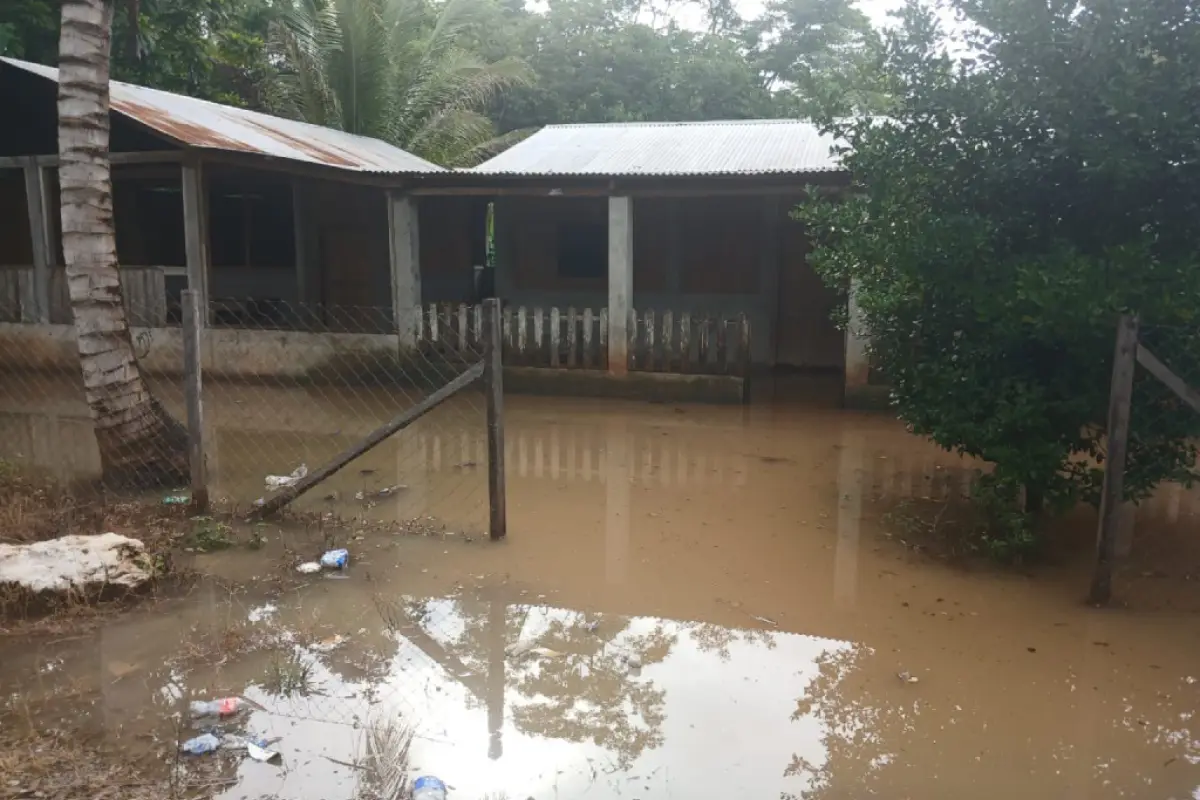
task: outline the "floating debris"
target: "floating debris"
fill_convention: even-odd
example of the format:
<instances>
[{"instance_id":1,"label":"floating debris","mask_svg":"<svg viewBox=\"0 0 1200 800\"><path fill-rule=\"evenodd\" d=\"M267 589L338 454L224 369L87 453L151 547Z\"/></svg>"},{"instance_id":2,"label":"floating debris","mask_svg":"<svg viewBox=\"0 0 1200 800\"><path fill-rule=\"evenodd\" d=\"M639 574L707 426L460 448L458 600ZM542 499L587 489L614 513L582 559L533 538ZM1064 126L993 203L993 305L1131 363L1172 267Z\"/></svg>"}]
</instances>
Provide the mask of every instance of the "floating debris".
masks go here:
<instances>
[{"instance_id":1,"label":"floating debris","mask_svg":"<svg viewBox=\"0 0 1200 800\"><path fill-rule=\"evenodd\" d=\"M264 480L265 487L268 491L272 491L293 486L308 474L308 469L306 465L302 463L288 475L284 476L276 475L267 475Z\"/></svg>"},{"instance_id":2,"label":"floating debris","mask_svg":"<svg viewBox=\"0 0 1200 800\"><path fill-rule=\"evenodd\" d=\"M338 634L322 640L311 645L311 649L320 653L328 653L342 646L348 639L348 637Z\"/></svg>"},{"instance_id":3,"label":"floating debris","mask_svg":"<svg viewBox=\"0 0 1200 800\"><path fill-rule=\"evenodd\" d=\"M360 491L355 494L355 499L359 501L363 501L389 497L409 488L406 484L397 484L372 491Z\"/></svg>"}]
</instances>

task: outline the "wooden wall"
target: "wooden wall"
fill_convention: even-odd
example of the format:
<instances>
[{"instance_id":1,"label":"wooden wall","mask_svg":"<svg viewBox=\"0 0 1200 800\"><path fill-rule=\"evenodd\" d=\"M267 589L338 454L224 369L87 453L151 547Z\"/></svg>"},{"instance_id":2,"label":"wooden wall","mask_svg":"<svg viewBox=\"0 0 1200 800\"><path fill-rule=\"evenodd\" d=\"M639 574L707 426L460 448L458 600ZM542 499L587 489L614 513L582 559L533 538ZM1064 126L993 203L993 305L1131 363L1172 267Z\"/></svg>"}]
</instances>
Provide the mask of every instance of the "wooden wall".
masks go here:
<instances>
[{"instance_id":1,"label":"wooden wall","mask_svg":"<svg viewBox=\"0 0 1200 800\"><path fill-rule=\"evenodd\" d=\"M420 261L423 302L474 302L474 265L485 263L486 210L488 199L484 197L427 196L419 199L418 211L420 246Z\"/></svg>"},{"instance_id":2,"label":"wooden wall","mask_svg":"<svg viewBox=\"0 0 1200 800\"><path fill-rule=\"evenodd\" d=\"M310 183L311 211L310 223L318 228L318 256L314 261L322 276L322 297L325 304L331 306L391 309L391 285L386 196L383 189L321 181Z\"/></svg>"},{"instance_id":3,"label":"wooden wall","mask_svg":"<svg viewBox=\"0 0 1200 800\"><path fill-rule=\"evenodd\" d=\"M844 350L842 333L831 322L830 313L841 300L825 286L807 263L808 241L803 226L789 217L798 197L714 196L678 198L640 197L634 199L634 307L713 313L747 314L752 320L755 362L809 369L841 369ZM503 276L498 277L502 296L519 304L603 307L607 301L607 279L565 278L557 270L558 232L563 223L607 222L607 197L505 197L497 201L497 235Z\"/></svg>"},{"instance_id":4,"label":"wooden wall","mask_svg":"<svg viewBox=\"0 0 1200 800\"><path fill-rule=\"evenodd\" d=\"M26 204L23 172L18 169L0 169L0 265L13 266L32 266L32 252L29 219Z\"/></svg>"}]
</instances>

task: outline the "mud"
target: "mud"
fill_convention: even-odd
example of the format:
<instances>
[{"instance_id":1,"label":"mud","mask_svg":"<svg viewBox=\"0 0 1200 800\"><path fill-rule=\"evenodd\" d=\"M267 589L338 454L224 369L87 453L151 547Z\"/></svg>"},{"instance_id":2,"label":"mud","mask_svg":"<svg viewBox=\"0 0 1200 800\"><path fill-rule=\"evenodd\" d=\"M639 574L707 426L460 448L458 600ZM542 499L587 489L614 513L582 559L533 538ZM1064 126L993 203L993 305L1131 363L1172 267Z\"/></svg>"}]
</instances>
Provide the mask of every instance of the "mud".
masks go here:
<instances>
[{"instance_id":1,"label":"mud","mask_svg":"<svg viewBox=\"0 0 1200 800\"><path fill-rule=\"evenodd\" d=\"M487 542L481 413L468 395L377 450L305 501L312 508L371 519L429 517L438 521L432 536L396 536L367 526L346 535L353 563L341 579L319 576L282 587L276 578L302 553L323 547L327 531L269 532L262 550L233 549L197 559L211 579L188 595L124 614L81 638L4 641L0 671L1 723L68 729L142 763L166 765L188 726L174 720L180 699L239 693L263 706L227 728L281 737L281 766L221 756L181 763L181 770L206 768L218 798L353 798L359 796L366 729L399 719L414 730L410 769L441 775L458 797L575 798L1026 796L1042 798L1191 797L1200 791L1200 742L1193 717L1200 695L1198 496L1171 486L1139 511L1133 555L1119 576L1120 606L1102 611L1084 607L1094 515L1081 511L1063 522L1048 563L1015 571L948 562L921 550L897 510L953 508L972 480L973 466L915 439L885 416L837 411L800 401L726 408L513 397L508 400L509 539ZM368 398L235 387L215 395L217 492L245 503L262 493L262 476L318 463L384 414ZM31 454L72 423L17 409L11 397L2 424ZM281 663L308 676L297 695L280 692Z\"/></svg>"}]
</instances>

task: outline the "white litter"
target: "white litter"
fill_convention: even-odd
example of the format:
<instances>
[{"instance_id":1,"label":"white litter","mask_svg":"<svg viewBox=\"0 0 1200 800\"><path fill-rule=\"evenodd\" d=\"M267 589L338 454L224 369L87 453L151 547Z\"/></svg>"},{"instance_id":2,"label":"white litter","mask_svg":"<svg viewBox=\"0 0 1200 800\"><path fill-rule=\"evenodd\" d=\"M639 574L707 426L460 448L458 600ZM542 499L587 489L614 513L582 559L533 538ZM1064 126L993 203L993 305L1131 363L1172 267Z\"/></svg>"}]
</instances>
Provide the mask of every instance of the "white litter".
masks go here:
<instances>
[{"instance_id":1,"label":"white litter","mask_svg":"<svg viewBox=\"0 0 1200 800\"><path fill-rule=\"evenodd\" d=\"M297 572L304 574L314 574L320 572L322 568L320 564L316 562L305 562L296 567Z\"/></svg>"},{"instance_id":2,"label":"white litter","mask_svg":"<svg viewBox=\"0 0 1200 800\"><path fill-rule=\"evenodd\" d=\"M311 645L311 649L316 652L323 653L327 653L336 649L346 642L348 638L339 634L327 638Z\"/></svg>"},{"instance_id":3,"label":"white litter","mask_svg":"<svg viewBox=\"0 0 1200 800\"><path fill-rule=\"evenodd\" d=\"M278 757L279 755L278 751L271 750L259 745L252 741L246 743L246 748L249 756L256 761L264 762L268 762Z\"/></svg>"},{"instance_id":4,"label":"white litter","mask_svg":"<svg viewBox=\"0 0 1200 800\"><path fill-rule=\"evenodd\" d=\"M291 474L286 476L272 475L265 476L265 488L269 491L273 491L292 486L308 475L308 469L306 464L301 463Z\"/></svg>"},{"instance_id":5,"label":"white litter","mask_svg":"<svg viewBox=\"0 0 1200 800\"><path fill-rule=\"evenodd\" d=\"M109 532L98 535L72 535L26 545L0 545L0 585L15 585L34 592L96 589L111 586L134 588L150 580L151 575L146 562L144 544L139 540Z\"/></svg>"}]
</instances>

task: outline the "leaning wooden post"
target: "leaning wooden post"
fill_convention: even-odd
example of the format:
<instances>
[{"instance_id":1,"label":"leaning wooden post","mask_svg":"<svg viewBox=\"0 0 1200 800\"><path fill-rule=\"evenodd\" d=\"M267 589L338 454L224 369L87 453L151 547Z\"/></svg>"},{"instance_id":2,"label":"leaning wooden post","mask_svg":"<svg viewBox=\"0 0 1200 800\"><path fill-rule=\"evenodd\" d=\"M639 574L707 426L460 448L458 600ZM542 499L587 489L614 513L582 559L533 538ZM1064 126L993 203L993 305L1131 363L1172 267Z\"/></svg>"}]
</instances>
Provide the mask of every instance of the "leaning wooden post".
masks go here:
<instances>
[{"instance_id":1,"label":"leaning wooden post","mask_svg":"<svg viewBox=\"0 0 1200 800\"><path fill-rule=\"evenodd\" d=\"M1120 511L1123 500L1123 483L1128 441L1132 393L1138 347L1138 319L1134 316L1126 314L1121 316L1118 324L1107 423L1107 461L1105 466L1098 527L1096 561L1089 596L1089 604L1100 605L1108 603L1111 597L1112 572L1120 524Z\"/></svg>"},{"instance_id":2,"label":"leaning wooden post","mask_svg":"<svg viewBox=\"0 0 1200 800\"><path fill-rule=\"evenodd\" d=\"M184 369L191 491L191 511L198 513L207 513L209 503L203 433L201 349L201 331L204 326L200 292L193 289L182 290Z\"/></svg>"},{"instance_id":3,"label":"leaning wooden post","mask_svg":"<svg viewBox=\"0 0 1200 800\"><path fill-rule=\"evenodd\" d=\"M501 313L499 300L492 298L483 301L485 321L484 382L486 399L488 459L488 481L490 520L490 538L494 541L504 538L506 533L505 455L503 416L503 375L501 327Z\"/></svg>"}]
</instances>

